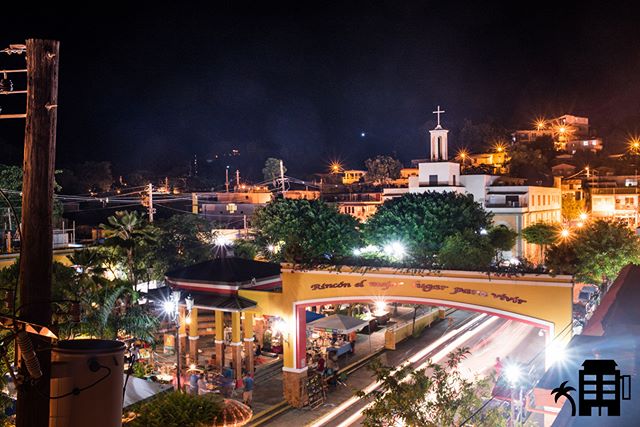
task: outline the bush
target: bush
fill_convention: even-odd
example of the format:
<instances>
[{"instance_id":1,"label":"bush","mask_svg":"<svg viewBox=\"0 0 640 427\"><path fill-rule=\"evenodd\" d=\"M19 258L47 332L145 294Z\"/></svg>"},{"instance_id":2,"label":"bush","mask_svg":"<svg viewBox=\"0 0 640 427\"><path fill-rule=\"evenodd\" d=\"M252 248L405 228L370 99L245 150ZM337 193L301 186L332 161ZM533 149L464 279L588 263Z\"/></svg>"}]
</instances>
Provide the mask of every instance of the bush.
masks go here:
<instances>
[{"instance_id":1,"label":"bush","mask_svg":"<svg viewBox=\"0 0 640 427\"><path fill-rule=\"evenodd\" d=\"M125 426L130 427L200 427L211 426L215 418L221 413L223 405L222 399L218 394L193 395L176 392L170 392L162 395L132 410L139 415Z\"/></svg>"}]
</instances>

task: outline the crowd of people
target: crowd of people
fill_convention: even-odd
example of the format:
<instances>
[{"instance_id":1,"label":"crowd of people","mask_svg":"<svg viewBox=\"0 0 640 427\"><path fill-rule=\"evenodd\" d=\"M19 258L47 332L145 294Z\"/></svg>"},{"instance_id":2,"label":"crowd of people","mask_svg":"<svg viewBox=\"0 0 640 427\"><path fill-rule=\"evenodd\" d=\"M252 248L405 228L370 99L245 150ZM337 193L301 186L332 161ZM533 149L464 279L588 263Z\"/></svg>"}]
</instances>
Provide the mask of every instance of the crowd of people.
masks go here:
<instances>
[{"instance_id":1,"label":"crowd of people","mask_svg":"<svg viewBox=\"0 0 640 427\"><path fill-rule=\"evenodd\" d=\"M235 374L232 364L225 366L220 370L213 366L209 365L206 370L194 368L189 370L188 380L185 386L187 392L196 395L201 395L209 393L219 393L226 398L232 398L236 396L236 393L241 387L242 391L243 403L251 407L254 387L255 382L253 376L247 371L243 369L242 380L237 382L234 378Z\"/></svg>"}]
</instances>

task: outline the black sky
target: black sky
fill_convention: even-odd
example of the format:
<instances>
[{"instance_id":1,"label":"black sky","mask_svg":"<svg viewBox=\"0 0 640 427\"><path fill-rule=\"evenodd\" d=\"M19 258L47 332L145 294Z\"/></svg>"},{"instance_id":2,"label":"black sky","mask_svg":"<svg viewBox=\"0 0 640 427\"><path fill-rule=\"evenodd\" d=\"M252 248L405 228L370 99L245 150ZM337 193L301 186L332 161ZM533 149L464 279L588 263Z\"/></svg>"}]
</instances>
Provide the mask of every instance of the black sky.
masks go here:
<instances>
[{"instance_id":1,"label":"black sky","mask_svg":"<svg viewBox=\"0 0 640 427\"><path fill-rule=\"evenodd\" d=\"M601 2L558 3L522 2L393 2L374 2L308 3L306 8L263 3L261 10L251 3L211 3L207 8L175 2L165 8L154 4L133 8L114 2L97 3L104 9L90 13L38 9L34 15L3 18L0 30L0 47L35 36L61 39L61 49L58 166L63 167L85 159L113 161L117 173L133 169L165 169L185 164L194 153L203 160L236 147L257 165L267 156L284 157L291 172L300 174L323 168L330 158L341 158L353 167L361 167L362 160L377 153L395 153L403 159L426 156L424 125L433 122L432 110L439 104L445 108L444 124L454 130L466 118L477 122L493 119L508 127L527 126L535 116L569 113L589 116L594 127L604 134L616 135L640 130L640 36L638 7ZM0 121L1 162L20 161L23 121ZM6 111L11 106L3 96L0 100ZM259 167L248 168L256 176Z\"/></svg>"}]
</instances>

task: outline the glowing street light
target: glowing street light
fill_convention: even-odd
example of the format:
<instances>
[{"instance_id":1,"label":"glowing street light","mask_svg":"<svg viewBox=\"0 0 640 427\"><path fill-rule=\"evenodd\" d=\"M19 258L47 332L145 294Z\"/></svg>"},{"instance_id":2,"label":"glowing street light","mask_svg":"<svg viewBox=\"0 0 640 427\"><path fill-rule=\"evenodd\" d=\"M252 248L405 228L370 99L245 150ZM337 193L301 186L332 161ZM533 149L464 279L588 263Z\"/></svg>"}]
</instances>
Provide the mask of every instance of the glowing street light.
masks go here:
<instances>
[{"instance_id":1,"label":"glowing street light","mask_svg":"<svg viewBox=\"0 0 640 427\"><path fill-rule=\"evenodd\" d=\"M499 141L498 141L492 147L495 152L500 153L505 152L506 150L506 146L503 142Z\"/></svg>"},{"instance_id":2,"label":"glowing street light","mask_svg":"<svg viewBox=\"0 0 640 427\"><path fill-rule=\"evenodd\" d=\"M457 152L456 154L456 158L460 161L464 167L466 159L470 157L470 154L468 150L464 148L460 148Z\"/></svg>"},{"instance_id":3,"label":"glowing street light","mask_svg":"<svg viewBox=\"0 0 640 427\"><path fill-rule=\"evenodd\" d=\"M219 235L215 237L214 242L215 245L220 247L227 246L231 245L232 241L232 240L229 236L225 235Z\"/></svg>"},{"instance_id":4,"label":"glowing street light","mask_svg":"<svg viewBox=\"0 0 640 427\"><path fill-rule=\"evenodd\" d=\"M588 218L588 214L584 212L583 212L579 214L579 219L582 221L586 221Z\"/></svg>"},{"instance_id":5,"label":"glowing street light","mask_svg":"<svg viewBox=\"0 0 640 427\"><path fill-rule=\"evenodd\" d=\"M565 240L569 238L571 235L570 229L566 228L561 229L561 230L559 234L561 238L561 239Z\"/></svg>"},{"instance_id":6,"label":"glowing street light","mask_svg":"<svg viewBox=\"0 0 640 427\"><path fill-rule=\"evenodd\" d=\"M516 364L510 364L505 367L504 371L505 378L509 383L513 388L517 384L520 379L522 375L521 368Z\"/></svg>"},{"instance_id":7,"label":"glowing street light","mask_svg":"<svg viewBox=\"0 0 640 427\"><path fill-rule=\"evenodd\" d=\"M388 243L384 246L383 251L385 255L389 257L394 259L401 260L406 254L406 250L403 244L397 241Z\"/></svg>"},{"instance_id":8,"label":"glowing street light","mask_svg":"<svg viewBox=\"0 0 640 427\"><path fill-rule=\"evenodd\" d=\"M334 161L330 163L330 171L335 174L339 173L343 171L343 165L336 161Z\"/></svg>"},{"instance_id":9,"label":"glowing street light","mask_svg":"<svg viewBox=\"0 0 640 427\"><path fill-rule=\"evenodd\" d=\"M175 344L177 360L176 368L176 372L178 391L181 391L181 363L180 350L179 329L180 325L179 312L179 303L181 295L180 291L176 290L171 293L168 300L164 301L163 308L169 319L175 323Z\"/></svg>"},{"instance_id":10,"label":"glowing street light","mask_svg":"<svg viewBox=\"0 0 640 427\"><path fill-rule=\"evenodd\" d=\"M379 317L384 315L387 311L387 306L386 302L385 302L381 300L375 302L374 306L375 306L374 312L374 316Z\"/></svg>"},{"instance_id":11,"label":"glowing street light","mask_svg":"<svg viewBox=\"0 0 640 427\"><path fill-rule=\"evenodd\" d=\"M640 150L640 137L638 136L631 136L628 140L627 142L629 151L634 153L635 154L639 154Z\"/></svg>"},{"instance_id":12,"label":"glowing street light","mask_svg":"<svg viewBox=\"0 0 640 427\"><path fill-rule=\"evenodd\" d=\"M545 129L547 124L546 120L543 118L536 118L535 122L534 123L535 126L538 131Z\"/></svg>"}]
</instances>

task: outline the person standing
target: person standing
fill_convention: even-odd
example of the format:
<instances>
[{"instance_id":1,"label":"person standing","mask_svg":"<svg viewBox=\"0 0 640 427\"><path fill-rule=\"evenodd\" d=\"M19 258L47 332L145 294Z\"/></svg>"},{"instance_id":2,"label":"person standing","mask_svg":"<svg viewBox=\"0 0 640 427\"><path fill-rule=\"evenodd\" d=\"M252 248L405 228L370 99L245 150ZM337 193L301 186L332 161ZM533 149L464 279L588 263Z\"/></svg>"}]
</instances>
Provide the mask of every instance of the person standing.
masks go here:
<instances>
[{"instance_id":1,"label":"person standing","mask_svg":"<svg viewBox=\"0 0 640 427\"><path fill-rule=\"evenodd\" d=\"M207 387L207 383L205 378L204 373L201 373L197 382L197 393L198 395L202 395L208 393Z\"/></svg>"},{"instance_id":2,"label":"person standing","mask_svg":"<svg viewBox=\"0 0 640 427\"><path fill-rule=\"evenodd\" d=\"M351 353L353 354L355 351L355 346L357 338L356 332L354 331L353 331L349 333L349 340L351 347Z\"/></svg>"},{"instance_id":3,"label":"person standing","mask_svg":"<svg viewBox=\"0 0 640 427\"><path fill-rule=\"evenodd\" d=\"M244 388L243 395L243 401L245 405L251 407L252 401L252 395L254 387L254 380L248 372L244 372L243 383Z\"/></svg>"},{"instance_id":4,"label":"person standing","mask_svg":"<svg viewBox=\"0 0 640 427\"><path fill-rule=\"evenodd\" d=\"M193 372L189 378L189 390L190 394L197 395L198 393L198 380L199 378L196 372Z\"/></svg>"}]
</instances>

